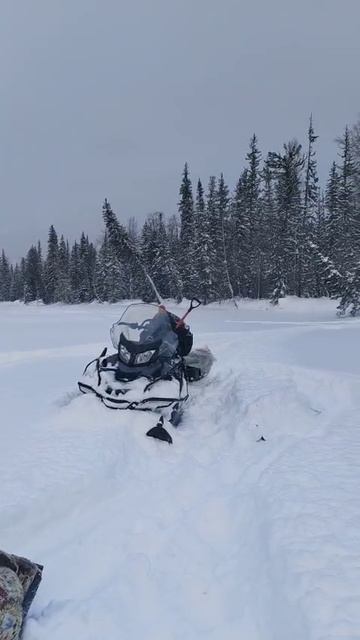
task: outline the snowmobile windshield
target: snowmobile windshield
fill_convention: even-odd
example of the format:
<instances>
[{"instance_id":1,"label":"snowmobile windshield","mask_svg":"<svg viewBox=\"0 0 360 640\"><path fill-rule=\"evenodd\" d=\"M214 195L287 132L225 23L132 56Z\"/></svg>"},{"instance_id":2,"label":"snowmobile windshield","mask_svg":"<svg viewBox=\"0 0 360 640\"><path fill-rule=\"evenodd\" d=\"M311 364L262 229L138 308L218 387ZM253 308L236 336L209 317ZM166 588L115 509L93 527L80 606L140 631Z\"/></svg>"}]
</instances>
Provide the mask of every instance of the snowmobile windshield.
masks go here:
<instances>
[{"instance_id":1,"label":"snowmobile windshield","mask_svg":"<svg viewBox=\"0 0 360 640\"><path fill-rule=\"evenodd\" d=\"M145 364L157 358L164 360L169 360L175 355L178 345L178 338L172 327L168 313L162 308L156 305L139 303L130 305L124 312L119 321L111 327L110 334L114 348L118 350L120 359L126 364L139 365Z\"/></svg>"}]
</instances>

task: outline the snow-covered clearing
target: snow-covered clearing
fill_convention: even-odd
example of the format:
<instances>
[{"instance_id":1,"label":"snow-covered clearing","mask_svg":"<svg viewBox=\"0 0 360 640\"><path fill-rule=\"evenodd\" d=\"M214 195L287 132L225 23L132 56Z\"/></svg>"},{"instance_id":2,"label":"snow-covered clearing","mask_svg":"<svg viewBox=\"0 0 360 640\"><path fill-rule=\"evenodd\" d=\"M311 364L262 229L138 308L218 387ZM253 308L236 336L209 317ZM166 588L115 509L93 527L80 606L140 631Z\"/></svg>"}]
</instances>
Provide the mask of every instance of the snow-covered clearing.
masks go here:
<instances>
[{"instance_id":1,"label":"snow-covered clearing","mask_svg":"<svg viewBox=\"0 0 360 640\"><path fill-rule=\"evenodd\" d=\"M173 447L143 436L154 421L152 416L106 409L95 397L76 395L76 381L84 365L109 342L109 327L119 316L123 305L40 306L0 303L0 397L1 401L0 548L27 556L45 565L44 577L26 627L25 640L96 640L103 638L138 640L351 640L360 639L360 320L336 318L334 302L285 300L278 309L270 309L266 303L241 303L238 310L229 305L196 310L190 319L197 345L208 344L218 359L209 378L194 385L182 425L173 434Z\"/></svg>"}]
</instances>

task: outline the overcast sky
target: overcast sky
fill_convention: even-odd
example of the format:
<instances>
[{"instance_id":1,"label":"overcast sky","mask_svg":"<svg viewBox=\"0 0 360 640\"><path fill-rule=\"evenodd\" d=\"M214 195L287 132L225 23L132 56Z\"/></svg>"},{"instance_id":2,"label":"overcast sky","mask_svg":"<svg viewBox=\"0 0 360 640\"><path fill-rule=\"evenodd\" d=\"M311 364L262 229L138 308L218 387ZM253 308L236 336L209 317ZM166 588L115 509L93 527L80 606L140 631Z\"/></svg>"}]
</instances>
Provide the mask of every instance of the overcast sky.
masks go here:
<instances>
[{"instance_id":1,"label":"overcast sky","mask_svg":"<svg viewBox=\"0 0 360 640\"><path fill-rule=\"evenodd\" d=\"M15 259L40 237L45 239L49 223L72 238L84 228L95 240L101 233L100 211L104 197L108 197L115 211L125 220L131 215L142 217L153 210L175 212L183 163L188 160L193 180L222 172L232 188L243 166L250 136L256 131L262 151L279 150L284 141L297 136L304 143L310 111L319 137L319 168L323 180L336 153L334 138L360 113L360 0L126 0L2 0L0 20L0 245Z\"/></svg>"}]
</instances>

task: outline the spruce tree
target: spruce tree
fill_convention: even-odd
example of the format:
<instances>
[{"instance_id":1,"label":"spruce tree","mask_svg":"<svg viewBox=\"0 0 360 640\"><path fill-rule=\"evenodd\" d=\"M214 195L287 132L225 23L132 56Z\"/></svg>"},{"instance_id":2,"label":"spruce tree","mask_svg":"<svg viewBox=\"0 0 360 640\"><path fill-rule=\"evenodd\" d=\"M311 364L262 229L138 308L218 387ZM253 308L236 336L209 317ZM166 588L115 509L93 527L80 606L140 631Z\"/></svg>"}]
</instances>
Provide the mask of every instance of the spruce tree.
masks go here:
<instances>
[{"instance_id":1,"label":"spruce tree","mask_svg":"<svg viewBox=\"0 0 360 640\"><path fill-rule=\"evenodd\" d=\"M11 291L11 301L24 300L24 279L21 267L16 263L13 272Z\"/></svg>"},{"instance_id":2,"label":"spruce tree","mask_svg":"<svg viewBox=\"0 0 360 640\"><path fill-rule=\"evenodd\" d=\"M11 293L11 270L9 261L3 249L0 259L0 301L9 301Z\"/></svg>"},{"instance_id":3,"label":"spruce tree","mask_svg":"<svg viewBox=\"0 0 360 640\"><path fill-rule=\"evenodd\" d=\"M323 263L326 268L325 281L327 291L331 297L337 297L340 289L340 270L342 270L342 261L341 256L343 241L342 236L343 232L342 215L340 205L340 177L338 173L336 163L333 161L328 180L325 195L325 232L323 256Z\"/></svg>"},{"instance_id":4,"label":"spruce tree","mask_svg":"<svg viewBox=\"0 0 360 640\"><path fill-rule=\"evenodd\" d=\"M158 249L156 223L156 213L147 217L143 226L141 236L141 252L143 263L147 271L155 283L158 290L162 296L166 296L166 292L164 290L164 284L160 258ZM152 302L156 301L156 295L149 281L145 280L143 284L143 288L141 294L142 299L146 302Z\"/></svg>"},{"instance_id":5,"label":"spruce tree","mask_svg":"<svg viewBox=\"0 0 360 640\"><path fill-rule=\"evenodd\" d=\"M132 242L124 226L117 220L116 216L111 207L109 202L106 198L103 205L102 212L108 238L110 244L118 254L119 259L128 260L136 253L136 248Z\"/></svg>"},{"instance_id":6,"label":"spruce tree","mask_svg":"<svg viewBox=\"0 0 360 640\"><path fill-rule=\"evenodd\" d=\"M26 301L25 300L26 284L25 279L26 281L26 261L24 257L22 257L20 263L20 277L22 285L22 294L19 299Z\"/></svg>"},{"instance_id":7,"label":"spruce tree","mask_svg":"<svg viewBox=\"0 0 360 640\"><path fill-rule=\"evenodd\" d=\"M172 256L179 271L180 267L179 265L180 257L180 224L178 216L174 214L167 219L166 224L166 231L168 239L169 247Z\"/></svg>"},{"instance_id":8,"label":"spruce tree","mask_svg":"<svg viewBox=\"0 0 360 640\"><path fill-rule=\"evenodd\" d=\"M259 271L261 275L258 289L259 293L258 297L262 297L269 298L272 292L271 275L271 260L273 249L273 229L275 225L275 207L274 184L274 177L271 165L267 157L261 172L262 188L260 199L260 211L259 222L258 243L261 263Z\"/></svg>"},{"instance_id":9,"label":"spruce tree","mask_svg":"<svg viewBox=\"0 0 360 640\"><path fill-rule=\"evenodd\" d=\"M68 245L65 241L64 236L62 235L59 243L58 260L58 266L59 270L55 297L57 301L64 303L70 303L72 298L70 275L70 262L69 249Z\"/></svg>"},{"instance_id":10,"label":"spruce tree","mask_svg":"<svg viewBox=\"0 0 360 640\"><path fill-rule=\"evenodd\" d=\"M217 182L215 176L210 176L208 186L206 201L207 230L209 239L208 250L209 257L208 262L209 272L208 279L211 283L212 296L216 299L220 300L223 293L221 280L223 261L222 236L221 222L219 217L218 204Z\"/></svg>"},{"instance_id":11,"label":"spruce tree","mask_svg":"<svg viewBox=\"0 0 360 640\"><path fill-rule=\"evenodd\" d=\"M162 278L164 295L169 298L174 298L178 301L181 301L182 295L182 282L180 276L178 267L171 253L170 246L166 230L163 213L159 213L157 223L158 229L157 233L158 255L157 259L162 268Z\"/></svg>"},{"instance_id":12,"label":"spruce tree","mask_svg":"<svg viewBox=\"0 0 360 640\"><path fill-rule=\"evenodd\" d=\"M38 293L38 299L44 301L45 295L44 272L44 264L41 244L39 240L36 249L37 249L38 265L38 281L37 285Z\"/></svg>"},{"instance_id":13,"label":"spruce tree","mask_svg":"<svg viewBox=\"0 0 360 640\"><path fill-rule=\"evenodd\" d=\"M260 189L261 175L260 171L261 153L258 148L258 142L255 133L251 138L249 151L246 157L248 165L248 168L244 185L246 208L246 217L249 222L249 263L248 267L249 293L252 297L261 297L263 282L263 260L261 244L260 199Z\"/></svg>"},{"instance_id":14,"label":"spruce tree","mask_svg":"<svg viewBox=\"0 0 360 640\"><path fill-rule=\"evenodd\" d=\"M196 249L197 272L198 282L198 294L201 299L205 305L216 298L214 278L216 257L213 241L210 213L205 203L204 192L200 178L197 185L197 191L195 211L195 227Z\"/></svg>"},{"instance_id":15,"label":"spruce tree","mask_svg":"<svg viewBox=\"0 0 360 640\"><path fill-rule=\"evenodd\" d=\"M79 246L79 285L78 294L79 302L91 302L94 298L94 288L93 283L96 257L96 253L94 257L94 251L93 247L85 233L83 232L81 235Z\"/></svg>"},{"instance_id":16,"label":"spruce tree","mask_svg":"<svg viewBox=\"0 0 360 640\"><path fill-rule=\"evenodd\" d=\"M194 213L194 246L196 265L196 271L198 279L198 297L202 296L201 275L201 234L205 209L205 205L204 190L200 179L198 179L196 193Z\"/></svg>"},{"instance_id":17,"label":"spruce tree","mask_svg":"<svg viewBox=\"0 0 360 640\"><path fill-rule=\"evenodd\" d=\"M49 230L47 256L44 267L44 302L48 304L56 301L56 296L59 273L59 262L58 264L59 254L58 239L57 234L53 225L51 225Z\"/></svg>"},{"instance_id":18,"label":"spruce tree","mask_svg":"<svg viewBox=\"0 0 360 640\"><path fill-rule=\"evenodd\" d=\"M351 141L350 139L354 168L354 174L353 179L354 183L354 187L355 205L358 212L360 211L360 119L359 119L352 128L350 133Z\"/></svg>"},{"instance_id":19,"label":"spruce tree","mask_svg":"<svg viewBox=\"0 0 360 640\"><path fill-rule=\"evenodd\" d=\"M341 243L342 227L342 222L340 204L340 177L337 171L336 163L333 162L327 184L325 199L327 214L327 252L330 258L337 263L341 262L338 254L341 248Z\"/></svg>"},{"instance_id":20,"label":"spruce tree","mask_svg":"<svg viewBox=\"0 0 360 640\"><path fill-rule=\"evenodd\" d=\"M124 267L124 262L120 259L118 254L113 245L109 244L107 258L106 276L108 291L108 300L111 304L117 302L127 297L128 292Z\"/></svg>"},{"instance_id":21,"label":"spruce tree","mask_svg":"<svg viewBox=\"0 0 360 640\"><path fill-rule=\"evenodd\" d=\"M340 155L341 159L340 170L339 206L341 213L341 227L338 250L340 255L340 268L343 270L351 270L357 263L357 258L360 245L359 213L356 209L355 190L355 179L356 169L352 154L350 132L348 127L346 127L343 137L338 140L340 148Z\"/></svg>"},{"instance_id":22,"label":"spruce tree","mask_svg":"<svg viewBox=\"0 0 360 640\"><path fill-rule=\"evenodd\" d=\"M130 299L136 299L141 297L141 292L143 288L144 274L139 262L135 257L141 254L140 244L140 240L137 221L134 218L130 218L127 231L132 246L135 247L135 254L131 256L129 260L123 263L126 288L126 297Z\"/></svg>"},{"instance_id":23,"label":"spruce tree","mask_svg":"<svg viewBox=\"0 0 360 640\"><path fill-rule=\"evenodd\" d=\"M341 216L340 231L338 245L338 271L340 272L339 289L341 300L339 307L340 313L344 313L350 308L351 315L358 315L360 307L360 264L359 260L360 248L360 211L357 207L356 189L357 167L354 159L350 130L346 127L343 137L339 140L341 160L340 171L339 206Z\"/></svg>"},{"instance_id":24,"label":"spruce tree","mask_svg":"<svg viewBox=\"0 0 360 640\"><path fill-rule=\"evenodd\" d=\"M341 289L340 293L341 299L338 308L339 315L344 315L348 310L351 316L355 316L360 314L360 260L354 266L351 272L347 272L341 283Z\"/></svg>"},{"instance_id":25,"label":"spruce tree","mask_svg":"<svg viewBox=\"0 0 360 640\"><path fill-rule=\"evenodd\" d=\"M217 198L217 213L219 224L219 237L218 241L219 253L220 258L219 263L218 280L221 298L234 298L234 293L230 277L229 253L230 233L229 191L227 186L225 183L223 174L221 172L216 196Z\"/></svg>"},{"instance_id":26,"label":"spruce tree","mask_svg":"<svg viewBox=\"0 0 360 640\"><path fill-rule=\"evenodd\" d=\"M101 302L105 302L109 300L109 287L108 270L109 248L108 238L105 232L100 248L97 253L97 259L95 273L95 284L94 286L96 299Z\"/></svg>"},{"instance_id":27,"label":"spruce tree","mask_svg":"<svg viewBox=\"0 0 360 640\"><path fill-rule=\"evenodd\" d=\"M71 303L76 304L80 302L80 288L81 284L80 263L80 256L79 245L77 241L75 241L71 249L70 254L69 270L71 290Z\"/></svg>"},{"instance_id":28,"label":"spruce tree","mask_svg":"<svg viewBox=\"0 0 360 640\"><path fill-rule=\"evenodd\" d=\"M269 154L270 166L274 173L275 179L275 212L273 230L272 278L273 290L271 298L273 303L277 304L280 298L287 294L295 295L296 291L299 244L298 234L302 213L301 185L304 160L300 145L295 139L284 145L283 154L273 153Z\"/></svg>"},{"instance_id":29,"label":"spruce tree","mask_svg":"<svg viewBox=\"0 0 360 640\"><path fill-rule=\"evenodd\" d=\"M317 297L326 296L330 294L329 288L331 264L327 255L327 229L326 212L325 197L318 189L317 208L313 228L307 238L307 244L312 270L312 280L306 292L309 297Z\"/></svg>"},{"instance_id":30,"label":"spruce tree","mask_svg":"<svg viewBox=\"0 0 360 640\"><path fill-rule=\"evenodd\" d=\"M205 209L205 202L204 191L201 180L199 179L198 179L196 196L196 200L195 209L197 213L204 213Z\"/></svg>"},{"instance_id":31,"label":"spruce tree","mask_svg":"<svg viewBox=\"0 0 360 640\"><path fill-rule=\"evenodd\" d=\"M108 258L109 301L114 302L125 297L126 293L126 289L124 264L134 261L139 262L140 259L135 242L130 238L126 229L117 219L108 200L105 198L102 211L109 245Z\"/></svg>"},{"instance_id":32,"label":"spruce tree","mask_svg":"<svg viewBox=\"0 0 360 640\"><path fill-rule=\"evenodd\" d=\"M177 302L180 303L182 299L182 295L183 285L180 270L180 224L178 215L172 215L165 223L167 240L169 253L172 261L174 275L173 280L175 284Z\"/></svg>"},{"instance_id":33,"label":"spruce tree","mask_svg":"<svg viewBox=\"0 0 360 640\"><path fill-rule=\"evenodd\" d=\"M45 288L43 283L42 274L41 255L39 256L38 250L35 246L31 246L27 254L25 263L24 284L24 296L25 302L32 302L38 300L43 300L48 303L48 300L43 298Z\"/></svg>"},{"instance_id":34,"label":"spruce tree","mask_svg":"<svg viewBox=\"0 0 360 640\"><path fill-rule=\"evenodd\" d=\"M195 237L194 212L194 206L191 181L189 175L188 166L186 162L184 168L180 190L179 212L180 216L180 273L182 281L183 293L185 297L190 298L197 294L196 254Z\"/></svg>"},{"instance_id":35,"label":"spruce tree","mask_svg":"<svg viewBox=\"0 0 360 640\"><path fill-rule=\"evenodd\" d=\"M305 176L302 218L298 227L297 234L298 250L296 284L296 293L298 297L309 294L315 287L319 293L321 287L319 281L319 272L317 262L313 260L313 253L311 249L311 245L315 240L315 235L319 236L321 224L321 208L319 200L319 194L316 155L314 149L314 144L318 137L315 135L311 116L310 118L308 132L308 147L305 162Z\"/></svg>"},{"instance_id":36,"label":"spruce tree","mask_svg":"<svg viewBox=\"0 0 360 640\"><path fill-rule=\"evenodd\" d=\"M246 194L248 175L248 170L245 168L237 182L231 203L231 213L230 228L231 232L230 243L230 266L231 278L236 296L245 297L250 296L251 286L251 273L250 266L251 262L250 241L250 224L246 199Z\"/></svg>"}]
</instances>

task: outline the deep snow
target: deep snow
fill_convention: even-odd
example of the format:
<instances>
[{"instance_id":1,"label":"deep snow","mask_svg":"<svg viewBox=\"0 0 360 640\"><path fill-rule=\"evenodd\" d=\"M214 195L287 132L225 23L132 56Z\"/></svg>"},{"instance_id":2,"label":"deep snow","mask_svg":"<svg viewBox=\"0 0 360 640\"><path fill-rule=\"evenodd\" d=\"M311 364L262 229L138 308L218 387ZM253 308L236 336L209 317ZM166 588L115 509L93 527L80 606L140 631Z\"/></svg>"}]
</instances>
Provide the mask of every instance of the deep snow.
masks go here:
<instances>
[{"instance_id":1,"label":"deep snow","mask_svg":"<svg viewBox=\"0 0 360 640\"><path fill-rule=\"evenodd\" d=\"M242 302L237 310L228 304L195 310L190 321L198 345L209 344L217 359L210 377L194 385L182 426L173 431L174 443L172 447L143 436L153 421L152 416L108 410L93 397L76 395L76 381L85 363L109 343L109 327L119 316L124 305L86 305L73 307L0 304L0 404L1 410L0 547L45 564L44 578L29 617L24 640L97 640L101 638L140 640L350 640L360 639L360 418L360 320L337 318L333 301L298 301L289 299L273 310L266 302Z\"/></svg>"}]
</instances>

